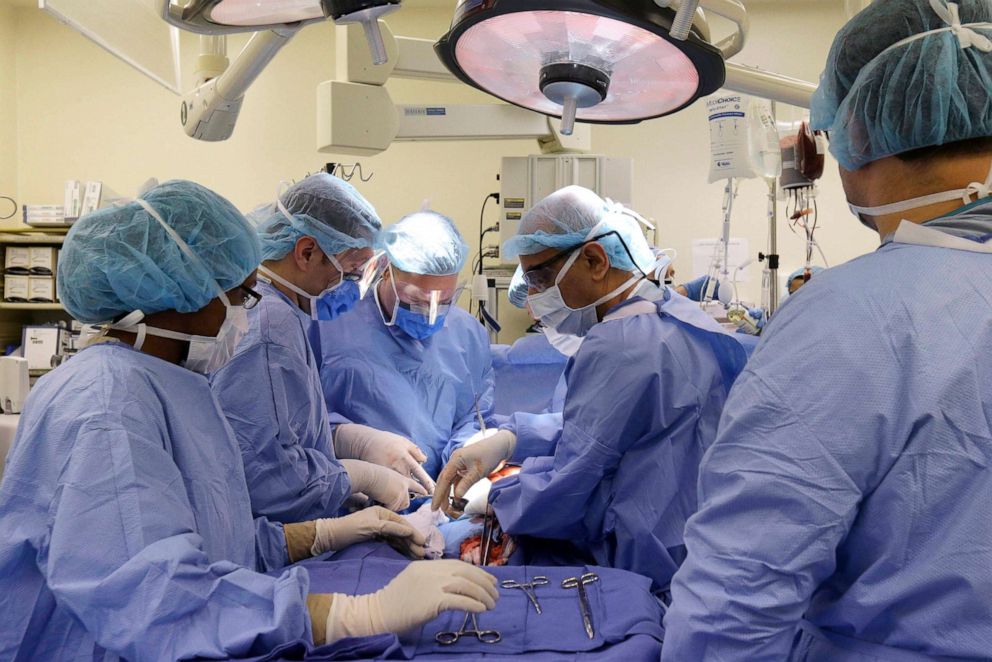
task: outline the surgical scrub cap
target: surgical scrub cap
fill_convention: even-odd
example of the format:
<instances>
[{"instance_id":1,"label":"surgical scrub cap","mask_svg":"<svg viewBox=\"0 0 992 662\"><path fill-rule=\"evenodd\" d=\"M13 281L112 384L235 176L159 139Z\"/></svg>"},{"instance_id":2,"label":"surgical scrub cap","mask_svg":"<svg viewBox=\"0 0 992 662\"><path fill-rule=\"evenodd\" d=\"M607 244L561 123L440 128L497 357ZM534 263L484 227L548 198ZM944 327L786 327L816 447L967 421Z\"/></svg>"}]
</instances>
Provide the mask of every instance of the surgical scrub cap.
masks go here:
<instances>
[{"instance_id":1,"label":"surgical scrub cap","mask_svg":"<svg viewBox=\"0 0 992 662\"><path fill-rule=\"evenodd\" d=\"M907 151L992 135L992 4L986 0L961 0L955 4L939 0L888 0L871 4L844 27L835 39L818 89L812 98L812 128L830 131L830 150L844 168L853 171L871 162Z\"/></svg>"},{"instance_id":2,"label":"surgical scrub cap","mask_svg":"<svg viewBox=\"0 0 992 662\"><path fill-rule=\"evenodd\" d=\"M805 267L801 267L790 274L786 281L786 285L787 285L796 279L802 277L805 271ZM811 266L810 268L811 276L824 271L824 268L819 266Z\"/></svg>"},{"instance_id":3,"label":"surgical scrub cap","mask_svg":"<svg viewBox=\"0 0 992 662\"><path fill-rule=\"evenodd\" d=\"M188 256L154 217L137 202L106 208L80 218L69 231L61 252L58 267L58 290L60 299L74 318L86 323L109 322L137 309L149 314L170 310L186 313L199 311L217 296L215 281L225 292L242 283L258 266L261 254L258 239L243 216L229 201L210 190L193 182L176 180L154 187L141 196L188 245L195 257Z\"/></svg>"},{"instance_id":4,"label":"surgical scrub cap","mask_svg":"<svg viewBox=\"0 0 992 662\"><path fill-rule=\"evenodd\" d=\"M318 173L305 179L288 189L279 199L289 216L283 213L276 204L266 205L252 212L248 218L256 225L262 244L262 260L280 260L291 252L299 239L305 236L312 237L326 255L336 255L346 250L372 247L382 224L374 208L353 186L337 177L324 173Z\"/></svg>"},{"instance_id":5,"label":"surgical scrub cap","mask_svg":"<svg viewBox=\"0 0 992 662\"><path fill-rule=\"evenodd\" d=\"M528 294L528 286L524 279L524 273L522 267L518 266L514 274L511 279L508 289L508 298L513 305L519 308L525 308Z\"/></svg>"},{"instance_id":6,"label":"surgical scrub cap","mask_svg":"<svg viewBox=\"0 0 992 662\"><path fill-rule=\"evenodd\" d=\"M376 246L385 251L391 264L396 268L404 272L423 275L449 275L458 273L464 266L468 252L468 247L452 220L441 214L431 211L420 211L406 216L389 228L382 232Z\"/></svg>"},{"instance_id":7,"label":"surgical scrub cap","mask_svg":"<svg viewBox=\"0 0 992 662\"><path fill-rule=\"evenodd\" d=\"M552 194L540 202L524 215L517 235L505 242L503 249L505 257L513 259L521 255L532 255L551 248L563 250L580 245L586 240L592 229L598 225L597 235L615 231L623 240L622 244L615 234L605 237L598 242L605 248L612 267L626 271L640 270L647 273L655 262L654 256L634 215L620 205L604 200L590 190L579 186L569 186ZM631 255L623 247L624 242Z\"/></svg>"}]
</instances>

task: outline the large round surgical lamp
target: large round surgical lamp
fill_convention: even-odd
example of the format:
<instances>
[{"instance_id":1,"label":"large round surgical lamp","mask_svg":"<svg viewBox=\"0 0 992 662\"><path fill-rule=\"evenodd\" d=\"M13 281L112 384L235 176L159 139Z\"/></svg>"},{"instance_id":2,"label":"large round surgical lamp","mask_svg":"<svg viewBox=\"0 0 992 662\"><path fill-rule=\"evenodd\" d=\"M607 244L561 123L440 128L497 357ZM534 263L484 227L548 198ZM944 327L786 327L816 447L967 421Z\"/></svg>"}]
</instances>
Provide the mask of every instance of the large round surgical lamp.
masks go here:
<instances>
[{"instance_id":1,"label":"large round surgical lamp","mask_svg":"<svg viewBox=\"0 0 992 662\"><path fill-rule=\"evenodd\" d=\"M450 30L435 44L435 51L448 69L462 81L507 102L548 115L562 118L562 134L570 135L575 121L616 124L637 122L674 113L720 88L726 79L723 53L705 40L695 27L687 28L684 40L671 35L677 11L661 7L653 0L460 0Z\"/></svg>"},{"instance_id":2,"label":"large round surgical lamp","mask_svg":"<svg viewBox=\"0 0 992 662\"><path fill-rule=\"evenodd\" d=\"M359 23L363 26L375 64L386 63L386 52L378 23L380 17L399 8L401 0L189 0L182 2L175 0L162 0L165 20L178 27L198 33L213 35L244 31L257 31L285 26L297 26L330 18L337 24Z\"/></svg>"}]
</instances>

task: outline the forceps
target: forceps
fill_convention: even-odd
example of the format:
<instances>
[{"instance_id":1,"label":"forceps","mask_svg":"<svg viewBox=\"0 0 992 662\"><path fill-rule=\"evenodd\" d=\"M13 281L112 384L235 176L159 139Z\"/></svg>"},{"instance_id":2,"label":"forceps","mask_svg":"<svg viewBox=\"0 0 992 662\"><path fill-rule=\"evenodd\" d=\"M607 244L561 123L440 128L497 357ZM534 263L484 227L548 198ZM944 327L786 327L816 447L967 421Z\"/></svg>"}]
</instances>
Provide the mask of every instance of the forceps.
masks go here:
<instances>
[{"instance_id":1,"label":"forceps","mask_svg":"<svg viewBox=\"0 0 992 662\"><path fill-rule=\"evenodd\" d=\"M442 645L452 645L456 643L464 636L475 636L480 643L490 644L495 644L501 641L501 633L494 630L480 630L477 621L477 616L473 613L466 612L463 623L459 631L447 631L436 633L435 640ZM467 630L470 618L472 628Z\"/></svg>"},{"instance_id":2,"label":"forceps","mask_svg":"<svg viewBox=\"0 0 992 662\"><path fill-rule=\"evenodd\" d=\"M593 639L595 635L592 621L592 617L587 594L585 590L585 585L599 581L599 576L594 573L586 573L580 576L564 579L561 585L563 589L577 589L579 595L580 609L584 627L587 635L589 639Z\"/></svg>"},{"instance_id":3,"label":"forceps","mask_svg":"<svg viewBox=\"0 0 992 662\"><path fill-rule=\"evenodd\" d=\"M536 576L529 582L520 583L514 580L502 580L501 587L509 589L519 589L523 591L535 609L538 615L542 614L542 610L534 589L537 586L547 585L550 582L546 576Z\"/></svg>"}]
</instances>

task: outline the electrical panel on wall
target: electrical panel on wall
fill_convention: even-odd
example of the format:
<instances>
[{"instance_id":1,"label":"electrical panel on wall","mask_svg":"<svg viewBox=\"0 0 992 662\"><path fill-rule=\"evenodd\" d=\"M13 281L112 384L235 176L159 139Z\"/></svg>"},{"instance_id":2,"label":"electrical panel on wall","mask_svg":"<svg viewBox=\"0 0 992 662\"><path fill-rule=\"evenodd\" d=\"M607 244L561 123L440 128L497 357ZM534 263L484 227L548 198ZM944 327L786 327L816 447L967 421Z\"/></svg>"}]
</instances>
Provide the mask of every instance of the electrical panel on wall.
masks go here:
<instances>
[{"instance_id":1,"label":"electrical panel on wall","mask_svg":"<svg viewBox=\"0 0 992 662\"><path fill-rule=\"evenodd\" d=\"M557 190L570 185L580 185L593 191L601 196L632 207L632 160L628 158L612 158L594 155L567 154L521 157L503 157L501 172L500 246L516 234L522 217L533 205ZM500 257L504 263L511 262L505 259Z\"/></svg>"}]
</instances>

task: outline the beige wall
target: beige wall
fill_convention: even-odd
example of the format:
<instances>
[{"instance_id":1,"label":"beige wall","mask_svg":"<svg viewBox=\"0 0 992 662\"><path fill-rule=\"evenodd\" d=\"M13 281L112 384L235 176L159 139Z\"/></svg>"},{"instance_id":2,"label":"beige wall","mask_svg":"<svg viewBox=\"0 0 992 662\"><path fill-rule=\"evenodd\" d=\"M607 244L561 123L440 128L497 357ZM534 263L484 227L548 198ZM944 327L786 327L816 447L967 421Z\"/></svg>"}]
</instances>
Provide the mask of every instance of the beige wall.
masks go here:
<instances>
[{"instance_id":1,"label":"beige wall","mask_svg":"<svg viewBox=\"0 0 992 662\"><path fill-rule=\"evenodd\" d=\"M187 139L178 122L178 98L38 10L17 9L16 84L11 81L7 12L0 13L0 119L8 120L10 92L16 90L16 130L19 158L15 164L6 149L0 157L0 189L16 176L19 199L29 203L59 203L65 178L100 179L119 192L130 194L148 177L193 179L219 191L245 210L272 197L280 179L304 177L327 161L353 162L355 157L322 155L315 151L315 87L334 76L334 30L328 25L307 27L274 61L249 92L234 138L224 143L208 144ZM679 250L681 275L689 274L691 240L716 236L720 228L721 184L707 184L709 141L704 109L699 104L681 114L631 127L595 127L592 136L596 153L634 158L634 205L660 225L659 243ZM376 177L359 187L386 220L394 220L429 199L435 208L454 217L475 251L479 208L487 193L498 190L499 157L537 152L536 143L525 141L397 144L381 155L360 160ZM844 20L842 1L756 4L752 9L752 38L738 60L815 81L833 35ZM874 239L848 215L832 161L821 187L821 242L833 264L871 250ZM765 185L755 180L742 184L734 218L734 235L748 237L754 254L766 244ZM458 84L397 81L388 84L396 102L485 102L489 98ZM417 9L411 1L388 22L397 34L432 38L444 32L450 19L443 10ZM804 244L781 223L779 230L784 267L799 266ZM757 300L761 269L754 265L742 294ZM8 144L15 121L2 121L0 144ZM526 318L521 312L512 317L510 327L520 330ZM785 120L799 117L793 110L781 109ZM241 41L232 38L232 55Z\"/></svg>"},{"instance_id":2,"label":"beige wall","mask_svg":"<svg viewBox=\"0 0 992 662\"><path fill-rule=\"evenodd\" d=\"M17 11L13 8L0 3L0 195L9 196L18 200L17 143L17 107L15 94L16 88L16 27ZM2 200L0 204L0 216L7 216L11 210L8 200ZM19 211L10 221L0 221L0 227L13 226L20 215Z\"/></svg>"}]
</instances>

